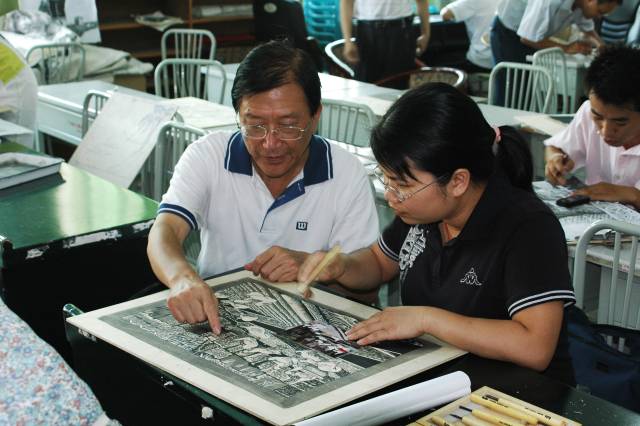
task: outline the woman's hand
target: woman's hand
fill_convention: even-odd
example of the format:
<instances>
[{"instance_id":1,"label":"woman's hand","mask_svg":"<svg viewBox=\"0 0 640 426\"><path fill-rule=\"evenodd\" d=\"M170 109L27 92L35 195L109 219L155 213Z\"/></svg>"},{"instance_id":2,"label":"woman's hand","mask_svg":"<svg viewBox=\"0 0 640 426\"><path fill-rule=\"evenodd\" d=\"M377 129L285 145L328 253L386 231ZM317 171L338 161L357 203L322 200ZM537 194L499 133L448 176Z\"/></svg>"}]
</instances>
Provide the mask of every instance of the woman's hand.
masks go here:
<instances>
[{"instance_id":1,"label":"woman's hand","mask_svg":"<svg viewBox=\"0 0 640 426\"><path fill-rule=\"evenodd\" d=\"M381 312L375 314L367 320L357 324L350 330L346 333L349 340L355 340L357 344L365 345L388 340L397 340L414 338L424 334L426 329L425 324L428 314L428 307L415 307L404 306L387 308Z\"/></svg>"}]
</instances>

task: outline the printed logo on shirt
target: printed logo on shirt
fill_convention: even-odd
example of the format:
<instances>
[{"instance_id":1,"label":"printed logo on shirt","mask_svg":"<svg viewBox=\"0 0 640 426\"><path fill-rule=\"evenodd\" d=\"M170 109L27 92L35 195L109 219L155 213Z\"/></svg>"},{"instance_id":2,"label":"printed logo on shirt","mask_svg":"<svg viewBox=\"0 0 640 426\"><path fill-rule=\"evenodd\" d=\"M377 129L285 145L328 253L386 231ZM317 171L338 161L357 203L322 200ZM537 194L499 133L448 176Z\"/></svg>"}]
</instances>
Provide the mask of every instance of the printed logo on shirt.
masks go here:
<instances>
[{"instance_id":1,"label":"printed logo on shirt","mask_svg":"<svg viewBox=\"0 0 640 426\"><path fill-rule=\"evenodd\" d=\"M296 230L306 231L308 226L308 222L304 221L298 221L296 224Z\"/></svg>"},{"instance_id":2,"label":"printed logo on shirt","mask_svg":"<svg viewBox=\"0 0 640 426\"><path fill-rule=\"evenodd\" d=\"M399 261L400 275L399 279L401 283L404 281L409 270L418 256L426 249L426 236L423 227L415 225L410 229L401 248L399 256Z\"/></svg>"},{"instance_id":3,"label":"printed logo on shirt","mask_svg":"<svg viewBox=\"0 0 640 426\"><path fill-rule=\"evenodd\" d=\"M478 279L477 275L474 269L475 268L471 268L460 281L463 284L471 285L476 286L482 286L482 284Z\"/></svg>"}]
</instances>

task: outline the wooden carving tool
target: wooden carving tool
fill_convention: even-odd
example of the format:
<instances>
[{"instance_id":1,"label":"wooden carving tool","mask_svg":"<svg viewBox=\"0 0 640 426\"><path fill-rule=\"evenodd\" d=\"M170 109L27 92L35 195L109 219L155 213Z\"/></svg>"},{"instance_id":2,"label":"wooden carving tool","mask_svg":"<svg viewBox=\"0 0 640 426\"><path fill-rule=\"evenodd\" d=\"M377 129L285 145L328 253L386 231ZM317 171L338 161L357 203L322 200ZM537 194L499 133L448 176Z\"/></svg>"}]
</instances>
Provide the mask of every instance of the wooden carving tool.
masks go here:
<instances>
[{"instance_id":1,"label":"wooden carving tool","mask_svg":"<svg viewBox=\"0 0 640 426\"><path fill-rule=\"evenodd\" d=\"M312 272L309 277L306 281L298 285L298 292L304 296L304 297L308 297L310 292L310 288L311 283L315 281L319 275L323 270L341 251L341 247L337 245L327 252L322 260L316 267Z\"/></svg>"},{"instance_id":2,"label":"wooden carving tool","mask_svg":"<svg viewBox=\"0 0 640 426\"><path fill-rule=\"evenodd\" d=\"M471 394L470 397L471 401L477 404L481 405L499 413L504 414L510 417L522 420L529 424L535 425L538 421L537 417L533 415L517 409L508 407L500 404L486 397L483 397L475 394Z\"/></svg>"},{"instance_id":3,"label":"wooden carving tool","mask_svg":"<svg viewBox=\"0 0 640 426\"><path fill-rule=\"evenodd\" d=\"M521 405L517 403L504 398L499 398L489 394L487 394L483 397L492 400L498 404L524 412L536 417L539 422L551 426L565 426L566 422L562 420L554 418L546 414L538 412L534 409Z\"/></svg>"}]
</instances>

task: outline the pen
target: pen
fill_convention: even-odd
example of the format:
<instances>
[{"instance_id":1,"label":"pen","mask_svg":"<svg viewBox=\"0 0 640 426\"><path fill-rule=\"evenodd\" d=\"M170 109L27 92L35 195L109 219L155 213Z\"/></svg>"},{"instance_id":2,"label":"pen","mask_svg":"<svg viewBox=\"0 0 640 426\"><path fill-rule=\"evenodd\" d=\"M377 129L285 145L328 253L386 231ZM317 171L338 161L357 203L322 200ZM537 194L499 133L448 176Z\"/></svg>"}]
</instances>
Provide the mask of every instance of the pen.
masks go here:
<instances>
[{"instance_id":1,"label":"pen","mask_svg":"<svg viewBox=\"0 0 640 426\"><path fill-rule=\"evenodd\" d=\"M484 397L492 400L498 404L524 412L533 415L540 422L550 426L565 426L566 422L559 419L555 419L548 415L537 411L536 410L519 404L503 398L499 398L489 394L485 394Z\"/></svg>"},{"instance_id":2,"label":"pen","mask_svg":"<svg viewBox=\"0 0 640 426\"><path fill-rule=\"evenodd\" d=\"M486 397L483 397L476 394L471 394L470 397L471 401L495 411L517 419L524 420L526 423L535 425L538 421L538 418L534 416L523 411L508 407L500 404Z\"/></svg>"},{"instance_id":3,"label":"pen","mask_svg":"<svg viewBox=\"0 0 640 426\"><path fill-rule=\"evenodd\" d=\"M474 416L478 418L486 421L493 424L503 426L523 426L520 422L511 420L505 417L482 410L476 409L471 409L464 406L460 406L460 408L471 413Z\"/></svg>"}]
</instances>

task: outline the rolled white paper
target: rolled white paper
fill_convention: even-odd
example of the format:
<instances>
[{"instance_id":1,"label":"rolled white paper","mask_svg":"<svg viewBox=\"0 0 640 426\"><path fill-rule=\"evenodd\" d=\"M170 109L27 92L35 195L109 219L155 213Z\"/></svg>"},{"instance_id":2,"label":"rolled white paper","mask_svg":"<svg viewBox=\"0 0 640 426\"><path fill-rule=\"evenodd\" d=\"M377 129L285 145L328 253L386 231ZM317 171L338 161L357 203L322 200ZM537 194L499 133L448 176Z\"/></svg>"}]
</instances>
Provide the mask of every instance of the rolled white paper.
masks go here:
<instances>
[{"instance_id":1,"label":"rolled white paper","mask_svg":"<svg viewBox=\"0 0 640 426\"><path fill-rule=\"evenodd\" d=\"M377 425L440 405L450 402L469 394L471 390L471 383L469 377L460 371L449 374L367 400L296 423L297 426L368 426Z\"/></svg>"}]
</instances>

